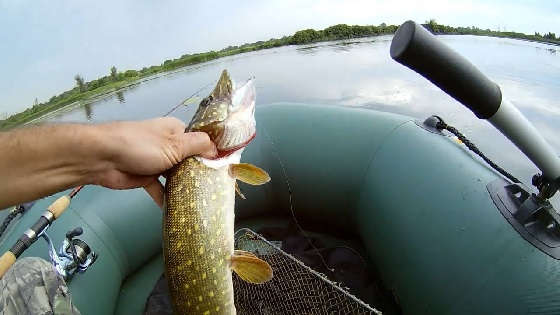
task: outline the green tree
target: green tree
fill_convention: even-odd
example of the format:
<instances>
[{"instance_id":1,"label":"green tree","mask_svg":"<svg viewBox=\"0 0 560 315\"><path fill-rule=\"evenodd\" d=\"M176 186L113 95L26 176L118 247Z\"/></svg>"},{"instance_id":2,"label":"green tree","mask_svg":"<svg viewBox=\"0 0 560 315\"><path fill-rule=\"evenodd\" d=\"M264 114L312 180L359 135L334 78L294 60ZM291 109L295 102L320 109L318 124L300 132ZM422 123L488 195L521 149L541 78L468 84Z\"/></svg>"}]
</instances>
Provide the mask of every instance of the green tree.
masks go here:
<instances>
[{"instance_id":1,"label":"green tree","mask_svg":"<svg viewBox=\"0 0 560 315\"><path fill-rule=\"evenodd\" d=\"M436 20L433 18L426 22L426 24L431 32L434 33L440 32L439 26L436 21Z\"/></svg>"},{"instance_id":2,"label":"green tree","mask_svg":"<svg viewBox=\"0 0 560 315\"><path fill-rule=\"evenodd\" d=\"M556 39L556 37L555 33L550 32L548 33L543 35L544 38L554 40Z\"/></svg>"},{"instance_id":3,"label":"green tree","mask_svg":"<svg viewBox=\"0 0 560 315\"><path fill-rule=\"evenodd\" d=\"M85 92L87 90L85 82L83 78L83 77L78 74L76 74L74 78L76 82L78 88L80 92Z\"/></svg>"},{"instance_id":4,"label":"green tree","mask_svg":"<svg viewBox=\"0 0 560 315\"><path fill-rule=\"evenodd\" d=\"M113 81L117 81L118 80L118 76L117 69L115 66L112 66L110 69L110 74L111 78Z\"/></svg>"},{"instance_id":5,"label":"green tree","mask_svg":"<svg viewBox=\"0 0 560 315\"><path fill-rule=\"evenodd\" d=\"M313 42L321 39L321 33L313 29L305 29L307 30L302 30L295 33L292 37L292 43L295 44L301 44Z\"/></svg>"}]
</instances>

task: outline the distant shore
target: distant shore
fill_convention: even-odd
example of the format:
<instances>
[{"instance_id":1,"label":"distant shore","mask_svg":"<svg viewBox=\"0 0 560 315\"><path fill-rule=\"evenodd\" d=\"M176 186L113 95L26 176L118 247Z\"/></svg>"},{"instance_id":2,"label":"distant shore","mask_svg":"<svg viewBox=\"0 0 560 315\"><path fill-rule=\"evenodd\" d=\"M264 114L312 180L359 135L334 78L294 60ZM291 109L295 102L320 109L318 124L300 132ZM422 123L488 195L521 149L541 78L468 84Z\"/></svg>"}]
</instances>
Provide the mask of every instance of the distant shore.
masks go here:
<instances>
[{"instance_id":1,"label":"distant shore","mask_svg":"<svg viewBox=\"0 0 560 315\"><path fill-rule=\"evenodd\" d=\"M369 37L396 33L398 26L383 23L377 26L369 25L365 26L340 24L329 27L323 30L306 29L298 31L291 36L285 36L281 38L244 44L239 46L230 46L218 51L212 51L201 53L183 55L179 58L166 60L162 64L143 68L139 70L127 70L119 73L113 66L109 75L87 82L77 75L76 77L77 86L72 89L52 97L46 102L35 102L34 106L0 121L0 130L8 129L40 118L51 112L59 110L67 106L92 102L104 95L111 94L151 78L187 66L198 64L228 56L254 51L290 45L299 45L317 42ZM433 20L422 25L436 35L471 35L518 39L560 46L560 39L553 33L528 35L523 33L494 31L487 29L483 30L476 27L454 27L438 24Z\"/></svg>"}]
</instances>

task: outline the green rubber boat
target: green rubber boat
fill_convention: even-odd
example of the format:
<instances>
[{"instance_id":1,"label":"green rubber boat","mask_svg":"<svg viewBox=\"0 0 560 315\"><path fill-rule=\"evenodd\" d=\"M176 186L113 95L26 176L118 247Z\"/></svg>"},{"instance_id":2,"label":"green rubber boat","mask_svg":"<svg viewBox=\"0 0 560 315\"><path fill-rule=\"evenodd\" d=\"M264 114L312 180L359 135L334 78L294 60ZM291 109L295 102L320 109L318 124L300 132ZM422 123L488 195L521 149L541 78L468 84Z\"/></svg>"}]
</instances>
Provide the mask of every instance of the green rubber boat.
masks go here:
<instances>
[{"instance_id":1,"label":"green rubber boat","mask_svg":"<svg viewBox=\"0 0 560 315\"><path fill-rule=\"evenodd\" d=\"M365 109L297 104L274 104L257 107L258 135L244 153L243 159L267 170L273 179L268 185L257 187L241 186L247 199L236 202L236 221L238 227L284 226L292 220L286 176L290 183L293 207L302 226L343 241L355 241L367 254L368 260L379 272L384 286L392 292L403 312L413 314L460 314L477 313L512 314L551 310L560 311L559 261L534 247L517 232L498 209L488 188L492 184L507 185L500 175L485 165L449 136L429 130L413 118ZM68 230L78 226L83 228L82 240L100 256L84 274L77 274L69 284L73 299L83 314L138 314L143 312L147 297L163 271L161 241L161 211L143 190L116 191L87 186L48 231L54 244L61 244ZM59 195L38 201L10 232L0 245L5 252ZM47 243L39 240L22 256L38 256L49 260Z\"/></svg>"},{"instance_id":2,"label":"green rubber boat","mask_svg":"<svg viewBox=\"0 0 560 315\"><path fill-rule=\"evenodd\" d=\"M547 201L556 191L560 182L560 162L534 128L512 105L503 99L499 88L463 58L440 43L419 25L409 20L398 29L391 47L391 57L421 74L471 109L480 118L487 119L518 146L544 172L533 179L539 195L522 185L507 179L442 129L437 117L421 121L409 117L362 108L283 103L256 106L257 135L241 158L266 170L273 180L265 186L240 186L245 198L236 200L236 228L246 227L256 231L293 224L296 218L300 226L328 245L342 244L363 256L368 268L377 275L376 285L389 295L390 304L372 305L388 313L423 314L499 314L560 313L560 217ZM87 185L67 210L47 231L57 249L71 229L82 227L80 241L97 254L97 259L84 273L75 275L69 285L74 302L83 314L142 314L151 291L163 272L161 211L143 190L117 191ZM39 201L16 223L11 226L0 243L0 250L5 253L61 193ZM38 241L21 256L37 256L49 260L49 248L45 241ZM365 295L364 301L374 303Z\"/></svg>"}]
</instances>

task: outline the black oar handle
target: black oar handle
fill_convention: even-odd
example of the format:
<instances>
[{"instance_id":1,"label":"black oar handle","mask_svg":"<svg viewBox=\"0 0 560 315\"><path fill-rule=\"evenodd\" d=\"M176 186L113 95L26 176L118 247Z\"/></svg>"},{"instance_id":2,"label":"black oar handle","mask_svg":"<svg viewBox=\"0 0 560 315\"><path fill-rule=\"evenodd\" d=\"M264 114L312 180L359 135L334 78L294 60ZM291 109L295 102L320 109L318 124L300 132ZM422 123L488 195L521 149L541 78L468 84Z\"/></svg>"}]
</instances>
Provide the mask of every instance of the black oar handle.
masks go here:
<instances>
[{"instance_id":1,"label":"black oar handle","mask_svg":"<svg viewBox=\"0 0 560 315\"><path fill-rule=\"evenodd\" d=\"M407 21L399 27L392 41L390 52L392 58L397 61L422 75L448 94L469 108L478 118L487 119L496 113L502 101L502 96L499 86L490 80L465 58L444 44L422 26L412 21Z\"/></svg>"}]
</instances>

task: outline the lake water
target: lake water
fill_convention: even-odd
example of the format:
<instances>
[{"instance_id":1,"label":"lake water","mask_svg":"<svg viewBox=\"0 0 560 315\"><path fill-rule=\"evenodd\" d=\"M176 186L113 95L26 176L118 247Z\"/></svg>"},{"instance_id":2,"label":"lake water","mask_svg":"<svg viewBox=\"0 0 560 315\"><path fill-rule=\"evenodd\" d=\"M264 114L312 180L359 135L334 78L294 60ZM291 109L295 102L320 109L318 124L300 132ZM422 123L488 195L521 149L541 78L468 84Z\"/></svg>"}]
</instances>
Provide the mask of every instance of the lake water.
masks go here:
<instances>
[{"instance_id":1,"label":"lake water","mask_svg":"<svg viewBox=\"0 0 560 315\"><path fill-rule=\"evenodd\" d=\"M529 160L487 122L476 118L471 112L419 75L392 60L388 54L392 35L349 41L330 42L303 46L290 46L238 55L183 69L177 72L144 82L134 87L91 104L61 111L47 119L54 121L83 121L134 120L162 116L174 106L199 90L198 96L202 98L208 94L223 68L227 68L233 77L239 81L255 75L257 90L257 105L284 101L343 106L364 106L369 108L408 115L422 120L433 114L439 115L464 133L488 156L530 186L532 176L537 170ZM519 108L539 130L556 151L560 152L560 47L517 40L470 36L439 36L441 40L473 62L480 70L501 86L503 95ZM185 121L189 120L198 102L187 107L183 106L171 114ZM560 210L560 197L556 196L552 199L556 209Z\"/></svg>"}]
</instances>

